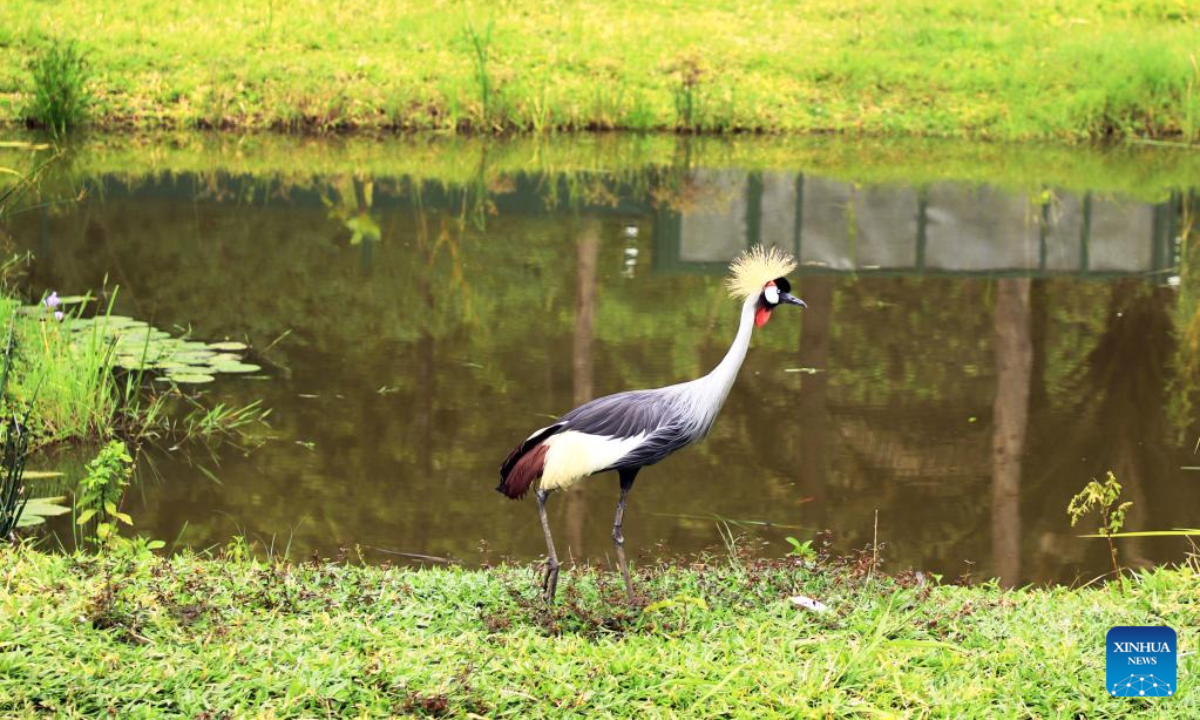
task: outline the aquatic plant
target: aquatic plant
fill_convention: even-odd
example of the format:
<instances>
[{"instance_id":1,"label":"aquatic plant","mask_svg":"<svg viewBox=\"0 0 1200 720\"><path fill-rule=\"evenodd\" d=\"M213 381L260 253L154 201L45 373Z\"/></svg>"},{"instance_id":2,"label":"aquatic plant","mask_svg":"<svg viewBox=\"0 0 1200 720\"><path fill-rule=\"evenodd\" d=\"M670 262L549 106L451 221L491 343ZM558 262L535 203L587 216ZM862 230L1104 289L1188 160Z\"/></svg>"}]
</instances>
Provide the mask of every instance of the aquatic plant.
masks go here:
<instances>
[{"instance_id":1,"label":"aquatic plant","mask_svg":"<svg viewBox=\"0 0 1200 720\"><path fill-rule=\"evenodd\" d=\"M262 367L244 361L242 354L247 348L246 344L235 341L222 341L207 343L182 337L176 337L143 321L107 311L92 317L83 317L76 313L68 317L59 308L67 303L82 305L92 298L85 296L58 297L57 292L53 292L38 305L21 308L26 315L45 317L47 310L65 334L67 341L75 348L102 347L115 368L142 373L149 371L161 373L159 380L180 384L200 384L212 382L217 374L238 374L258 372Z\"/></svg>"},{"instance_id":2,"label":"aquatic plant","mask_svg":"<svg viewBox=\"0 0 1200 720\"><path fill-rule=\"evenodd\" d=\"M56 290L43 300L43 304L52 311L53 318L57 321L62 321L65 316L64 312L58 309L61 303Z\"/></svg>"},{"instance_id":3,"label":"aquatic plant","mask_svg":"<svg viewBox=\"0 0 1200 720\"><path fill-rule=\"evenodd\" d=\"M86 87L89 73L84 53L74 41L56 41L34 58L31 67L33 82L33 94L25 110L26 121L31 125L48 128L54 135L61 135L85 122L91 100Z\"/></svg>"},{"instance_id":4,"label":"aquatic plant","mask_svg":"<svg viewBox=\"0 0 1200 720\"><path fill-rule=\"evenodd\" d=\"M96 316L83 317L84 308L95 299L90 296L67 296L52 292L34 305L22 305L10 297L0 297L0 316L14 316L19 351L14 358L11 392L5 399L5 409L28 405L35 388L39 389L38 403L28 425L37 445L70 439L93 438L107 439L118 433L129 440L182 433L186 437L239 427L266 414L256 402L245 408L222 408L219 422L194 421L210 411L195 401L180 425L169 414L168 398L184 394L156 392L153 385L185 386L212 382L217 374L240 374L258 372L261 366L244 362L245 343L231 341L204 343L184 337L175 337L144 322L112 313L115 292ZM153 376L154 385L145 381Z\"/></svg>"}]
</instances>

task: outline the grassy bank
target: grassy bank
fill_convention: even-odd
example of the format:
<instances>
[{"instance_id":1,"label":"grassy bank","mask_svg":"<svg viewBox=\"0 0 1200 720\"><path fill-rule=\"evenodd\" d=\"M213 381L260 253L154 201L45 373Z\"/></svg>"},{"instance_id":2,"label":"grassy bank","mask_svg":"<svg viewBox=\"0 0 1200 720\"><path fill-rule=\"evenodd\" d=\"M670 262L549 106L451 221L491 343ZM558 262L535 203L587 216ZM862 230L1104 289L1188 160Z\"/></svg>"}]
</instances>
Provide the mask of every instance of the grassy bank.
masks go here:
<instances>
[{"instance_id":1,"label":"grassy bank","mask_svg":"<svg viewBox=\"0 0 1200 720\"><path fill-rule=\"evenodd\" d=\"M88 61L93 123L106 127L221 127L327 131L350 128L546 131L592 129L815 132L1002 138L1200 137L1200 13L1194 3L1152 0L991 3L907 0L898 3L828 0L806 3L605 2L570 4L523 0L500 7L470 3L271 2L230 5L209 0L165 4L140 0L115 6L90 0L51 3L6 3L0 6L0 121L24 123L36 91L29 61L55 43L77 40Z\"/></svg>"},{"instance_id":2,"label":"grassy bank","mask_svg":"<svg viewBox=\"0 0 1200 720\"><path fill-rule=\"evenodd\" d=\"M991 586L958 587L872 574L866 564L805 565L799 561L728 560L643 571L637 583L644 597L636 609L622 605L620 583L607 573L569 571L560 587L561 604L548 613L535 599L534 572L523 568L415 571L327 564L268 564L246 559L243 546L217 560L185 556L165 560L130 551L107 557L68 557L15 548L0 554L0 712L23 717L49 711L68 718L113 713L122 717L257 715L297 717L401 714L514 716L613 715L834 716L1109 717L1136 710L1152 717L1185 717L1200 714L1195 645L1200 636L1200 575L1193 566L1140 574L1124 593L1117 587L1004 591ZM1109 626L1169 624L1179 630L1180 692L1174 698L1150 700L1111 698L1104 693L1104 637ZM800 593L827 604L826 614L802 610L787 600Z\"/></svg>"}]
</instances>

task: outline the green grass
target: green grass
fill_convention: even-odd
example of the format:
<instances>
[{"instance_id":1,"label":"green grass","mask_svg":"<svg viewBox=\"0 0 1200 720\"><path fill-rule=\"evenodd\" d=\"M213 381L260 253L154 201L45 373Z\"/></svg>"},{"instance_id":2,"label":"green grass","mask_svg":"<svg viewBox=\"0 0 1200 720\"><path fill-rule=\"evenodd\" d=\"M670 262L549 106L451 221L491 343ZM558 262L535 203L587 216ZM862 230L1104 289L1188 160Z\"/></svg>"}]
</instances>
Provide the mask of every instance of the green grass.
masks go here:
<instances>
[{"instance_id":1,"label":"green grass","mask_svg":"<svg viewBox=\"0 0 1200 720\"><path fill-rule=\"evenodd\" d=\"M395 714L536 717L592 716L857 717L1117 717L1133 711L1148 717L1200 716L1196 644L1200 637L1200 575L1192 565L1137 575L1123 594L1117 586L1015 590L923 584L914 577L868 576L859 565L717 559L640 571L636 584L644 597L636 608L623 605L621 582L607 572L567 570L557 606L548 612L536 599L534 572L528 568L417 571L320 563L267 563L246 559L243 545L217 560L185 555L166 560L130 551L106 557L52 555L20 547L0 552L0 712L7 716L118 717L374 717ZM1104 692L1105 632L1120 625L1171 625L1180 633L1179 695L1166 700L1111 699ZM797 593L816 598L832 609L820 615L793 607L786 598Z\"/></svg>"},{"instance_id":2,"label":"green grass","mask_svg":"<svg viewBox=\"0 0 1200 720\"><path fill-rule=\"evenodd\" d=\"M26 61L54 41L77 41L87 54L95 124L105 127L216 127L330 131L349 128L546 131L617 128L635 130L830 132L1013 139L1130 136L1197 140L1200 131L1200 8L1186 0L955 2L946 0L766 2L559 2L524 0L497 7L489 4L301 0L234 4L205 0L164 3L139 0L116 5L87 0L0 4L0 120L19 124L35 85Z\"/></svg>"}]
</instances>

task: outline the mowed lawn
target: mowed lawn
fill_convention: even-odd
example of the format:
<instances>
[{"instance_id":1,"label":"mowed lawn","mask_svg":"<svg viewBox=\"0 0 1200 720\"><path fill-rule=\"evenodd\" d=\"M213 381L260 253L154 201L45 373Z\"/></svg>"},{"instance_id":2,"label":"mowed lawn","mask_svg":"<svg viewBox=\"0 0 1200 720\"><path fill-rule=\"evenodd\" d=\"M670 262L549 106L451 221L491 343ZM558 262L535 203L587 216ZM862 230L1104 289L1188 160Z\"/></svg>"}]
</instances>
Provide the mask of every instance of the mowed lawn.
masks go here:
<instances>
[{"instance_id":1,"label":"mowed lawn","mask_svg":"<svg viewBox=\"0 0 1200 720\"><path fill-rule=\"evenodd\" d=\"M1200 578L1194 565L1150 571L1119 585L1008 591L992 585L952 586L911 573L888 577L872 569L870 553L851 561L760 560L720 556L672 566L643 564L636 579L640 602L628 607L619 578L608 572L565 568L556 607L548 609L538 600L534 568L418 571L321 563L264 563L248 559L237 543L217 559L182 555L168 560L124 550L106 557L65 557L13 546L0 552L0 715L7 717L373 717L395 715L515 717L1126 717L1199 717ZM1112 625L1165 625L1178 630L1179 692L1170 698L1112 698L1105 690L1105 635ZM796 606L793 595L824 603L824 613Z\"/></svg>"},{"instance_id":2,"label":"mowed lawn","mask_svg":"<svg viewBox=\"0 0 1200 720\"><path fill-rule=\"evenodd\" d=\"M954 2L947 0L819 0L592 2L513 1L504 3L304 0L230 3L213 0L102 2L94 0L0 2L0 122L21 123L32 83L29 61L52 42L77 41L88 54L94 103L93 123L105 128L162 126L321 131L355 128L542 132L587 129L822 132L1016 139L1085 139L1116 135L1194 140L1200 137L1200 3L1189 0Z\"/></svg>"}]
</instances>

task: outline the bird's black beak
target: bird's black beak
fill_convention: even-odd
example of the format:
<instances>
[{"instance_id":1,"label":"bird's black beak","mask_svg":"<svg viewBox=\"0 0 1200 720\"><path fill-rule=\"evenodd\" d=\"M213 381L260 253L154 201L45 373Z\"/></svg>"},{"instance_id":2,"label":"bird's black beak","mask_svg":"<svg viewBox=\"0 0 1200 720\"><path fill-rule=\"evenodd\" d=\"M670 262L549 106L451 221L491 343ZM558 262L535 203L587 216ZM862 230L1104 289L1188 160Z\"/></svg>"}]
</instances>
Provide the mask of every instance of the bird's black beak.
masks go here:
<instances>
[{"instance_id":1,"label":"bird's black beak","mask_svg":"<svg viewBox=\"0 0 1200 720\"><path fill-rule=\"evenodd\" d=\"M783 303L791 304L807 308L807 304L803 300L792 295L786 292L781 292L779 296L779 303Z\"/></svg>"}]
</instances>

